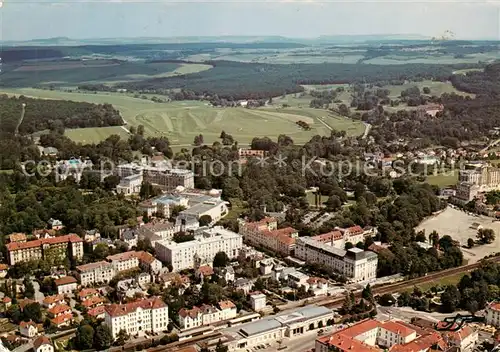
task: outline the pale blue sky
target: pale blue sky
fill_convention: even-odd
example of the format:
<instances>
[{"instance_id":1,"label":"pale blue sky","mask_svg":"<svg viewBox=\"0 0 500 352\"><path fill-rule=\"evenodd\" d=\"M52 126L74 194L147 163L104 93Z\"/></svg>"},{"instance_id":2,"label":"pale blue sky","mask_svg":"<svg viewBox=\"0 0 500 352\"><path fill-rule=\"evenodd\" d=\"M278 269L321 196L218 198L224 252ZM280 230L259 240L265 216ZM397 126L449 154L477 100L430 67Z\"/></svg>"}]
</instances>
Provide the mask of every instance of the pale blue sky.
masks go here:
<instances>
[{"instance_id":1,"label":"pale blue sky","mask_svg":"<svg viewBox=\"0 0 500 352\"><path fill-rule=\"evenodd\" d=\"M4 0L3 5L0 9L1 40L22 40L63 36L75 38L144 37L242 35L279 35L291 37L314 37L319 35L409 33L436 36L447 30L453 31L458 38L477 38L500 39L499 13L500 0L467 2L458 0L439 1L431 0L420 2L402 0L384 1L351 1L347 2L333 1L303 0L244 1L228 0L224 2L210 1L130 0L36 0L30 1Z\"/></svg>"}]
</instances>

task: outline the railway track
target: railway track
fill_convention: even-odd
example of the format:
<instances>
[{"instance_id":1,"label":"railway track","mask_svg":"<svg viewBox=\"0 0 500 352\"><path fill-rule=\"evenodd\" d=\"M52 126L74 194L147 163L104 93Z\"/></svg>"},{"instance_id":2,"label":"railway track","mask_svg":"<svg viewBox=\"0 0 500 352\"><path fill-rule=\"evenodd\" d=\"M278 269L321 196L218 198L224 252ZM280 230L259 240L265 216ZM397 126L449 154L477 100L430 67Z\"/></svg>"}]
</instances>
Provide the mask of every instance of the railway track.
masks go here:
<instances>
[{"instance_id":1,"label":"railway track","mask_svg":"<svg viewBox=\"0 0 500 352\"><path fill-rule=\"evenodd\" d=\"M374 295L378 295L390 293L395 293L419 284L430 282L460 273L464 272L469 272L479 267L483 261L497 263L495 262L500 262L500 257L492 257L476 263L467 265L449 269L429 274L425 276L393 284L373 287L372 291ZM341 306L345 300L345 296L343 296L327 302L318 303L321 305L329 308L333 308ZM355 296L359 298L362 292L355 292Z\"/></svg>"}]
</instances>

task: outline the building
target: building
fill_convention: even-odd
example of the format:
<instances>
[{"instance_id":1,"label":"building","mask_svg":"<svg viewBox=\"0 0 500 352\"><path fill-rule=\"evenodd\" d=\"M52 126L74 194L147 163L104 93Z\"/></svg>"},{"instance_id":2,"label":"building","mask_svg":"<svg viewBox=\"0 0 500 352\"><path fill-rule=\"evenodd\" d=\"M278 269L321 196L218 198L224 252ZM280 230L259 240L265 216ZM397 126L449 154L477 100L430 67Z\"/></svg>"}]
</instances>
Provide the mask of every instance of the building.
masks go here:
<instances>
[{"instance_id":1,"label":"building","mask_svg":"<svg viewBox=\"0 0 500 352\"><path fill-rule=\"evenodd\" d=\"M54 348L49 338L45 336L41 336L34 340L33 344L33 348L34 352L54 352Z\"/></svg>"},{"instance_id":2,"label":"building","mask_svg":"<svg viewBox=\"0 0 500 352\"><path fill-rule=\"evenodd\" d=\"M239 249L242 249L242 237L238 234L220 227L216 227L209 229L205 229L196 234L194 240L181 243L176 243L168 240L158 241L155 246L156 255L162 262L172 266L174 271L197 267L203 264L212 264L215 256L218 252L224 252L228 255L229 259L233 259L237 258Z\"/></svg>"},{"instance_id":3,"label":"building","mask_svg":"<svg viewBox=\"0 0 500 352\"><path fill-rule=\"evenodd\" d=\"M457 185L456 195L455 196L458 200L467 202L475 198L479 193L492 191L495 190L500 189L500 168L493 167L484 163L469 163L465 169L459 170L459 177Z\"/></svg>"},{"instance_id":4,"label":"building","mask_svg":"<svg viewBox=\"0 0 500 352\"><path fill-rule=\"evenodd\" d=\"M239 148L238 150L238 154L240 158L247 158L249 157L262 158L265 156L265 152L264 150L248 149L243 148Z\"/></svg>"},{"instance_id":5,"label":"building","mask_svg":"<svg viewBox=\"0 0 500 352\"><path fill-rule=\"evenodd\" d=\"M78 296L79 300L83 302L84 301L91 298L100 296L99 295L99 293L96 289L90 288L85 288L87 289L82 289L82 290L78 292Z\"/></svg>"},{"instance_id":6,"label":"building","mask_svg":"<svg viewBox=\"0 0 500 352\"><path fill-rule=\"evenodd\" d=\"M174 223L168 222L164 222L153 221L142 226L137 230L140 239L148 239L154 248L156 242L160 240L169 240L173 239L174 234L180 230Z\"/></svg>"},{"instance_id":7,"label":"building","mask_svg":"<svg viewBox=\"0 0 500 352\"><path fill-rule=\"evenodd\" d=\"M77 276L82 286L87 286L97 284L102 284L109 283L116 273L115 268L112 263L104 261L100 261L98 262L81 265L76 267L77 272Z\"/></svg>"},{"instance_id":8,"label":"building","mask_svg":"<svg viewBox=\"0 0 500 352\"><path fill-rule=\"evenodd\" d=\"M360 242L364 242L367 237L373 237L376 233L374 229L363 229L359 225L351 227L345 229L341 228L335 228L335 230L330 232L312 237L312 239L322 243L328 244L336 248L344 249L347 242L351 243L355 245Z\"/></svg>"},{"instance_id":9,"label":"building","mask_svg":"<svg viewBox=\"0 0 500 352\"><path fill-rule=\"evenodd\" d=\"M259 221L247 223L246 222L240 223L239 232L244 238L245 242L253 246L266 248L284 256L288 256L292 254L295 247L296 239L298 236L298 231L290 227L279 229L277 227L277 219L272 217L268 217Z\"/></svg>"},{"instance_id":10,"label":"building","mask_svg":"<svg viewBox=\"0 0 500 352\"><path fill-rule=\"evenodd\" d=\"M176 219L176 226L180 226L181 230L186 228L186 225L194 219L199 220L203 216L209 216L212 221L211 221L210 225L213 225L227 215L228 213L227 203L219 198L216 198L208 196L204 196L201 198L207 198L204 200L196 203L191 206L187 209L180 212Z\"/></svg>"},{"instance_id":11,"label":"building","mask_svg":"<svg viewBox=\"0 0 500 352\"><path fill-rule=\"evenodd\" d=\"M27 241L27 238L26 234L22 233L13 233L9 235L8 234L7 239L9 243L18 242L23 243Z\"/></svg>"},{"instance_id":12,"label":"building","mask_svg":"<svg viewBox=\"0 0 500 352\"><path fill-rule=\"evenodd\" d=\"M135 252L139 262L139 267L147 272L152 274L155 275L159 274L162 268L163 267L161 262L152 255L151 253L143 251L137 251Z\"/></svg>"},{"instance_id":13,"label":"building","mask_svg":"<svg viewBox=\"0 0 500 352\"><path fill-rule=\"evenodd\" d=\"M94 308L88 310L87 313L88 315L93 317L97 319L104 319L105 317L105 306L103 305L101 305Z\"/></svg>"},{"instance_id":14,"label":"building","mask_svg":"<svg viewBox=\"0 0 500 352\"><path fill-rule=\"evenodd\" d=\"M446 351L450 345L440 334L434 331L419 328L415 326L399 321L379 321L370 319L358 323L329 335L317 338L315 344L315 352L327 352L331 351L340 352L380 352L389 350L396 352L421 352L433 350Z\"/></svg>"},{"instance_id":15,"label":"building","mask_svg":"<svg viewBox=\"0 0 500 352\"><path fill-rule=\"evenodd\" d=\"M106 257L106 260L111 263L116 273L137 268L139 267L139 260L137 255L135 251L127 251L129 252L120 253Z\"/></svg>"},{"instance_id":16,"label":"building","mask_svg":"<svg viewBox=\"0 0 500 352\"><path fill-rule=\"evenodd\" d=\"M122 178L116 188L116 192L127 196L130 195L135 195L139 194L143 181L143 174L134 174Z\"/></svg>"},{"instance_id":17,"label":"building","mask_svg":"<svg viewBox=\"0 0 500 352\"><path fill-rule=\"evenodd\" d=\"M364 251L358 248L352 248L347 251L337 248L326 243L321 242L309 237L302 237L297 239L295 254L296 257L309 263L322 264L339 273L345 276L352 281L356 282L372 280L376 278L378 258L377 254L369 251Z\"/></svg>"},{"instance_id":18,"label":"building","mask_svg":"<svg viewBox=\"0 0 500 352\"><path fill-rule=\"evenodd\" d=\"M139 210L143 213L147 213L149 217L155 214L162 214L165 218L169 218L170 216L171 209L176 206L181 206L187 208L189 205L189 199L177 193L161 195L152 199L147 200L139 204Z\"/></svg>"},{"instance_id":19,"label":"building","mask_svg":"<svg viewBox=\"0 0 500 352\"><path fill-rule=\"evenodd\" d=\"M469 352L473 351L476 344L479 338L478 331L474 330L471 326L466 324L461 327L455 326L451 327L450 330L442 333L443 338L451 345L458 348L463 352ZM441 322L436 325L438 330ZM445 323L447 325L449 324Z\"/></svg>"},{"instance_id":20,"label":"building","mask_svg":"<svg viewBox=\"0 0 500 352\"><path fill-rule=\"evenodd\" d=\"M36 323L30 320L31 321L25 322L26 321L21 321L19 325L19 331L21 335L26 337L31 338L37 335L38 333L38 328Z\"/></svg>"},{"instance_id":21,"label":"building","mask_svg":"<svg viewBox=\"0 0 500 352\"><path fill-rule=\"evenodd\" d=\"M72 158L68 160L63 160L58 162L55 168L55 176L57 182L63 181L69 177L72 176L78 184L80 181L83 173L87 170L92 170L93 166L92 161L88 160L84 160Z\"/></svg>"},{"instance_id":22,"label":"building","mask_svg":"<svg viewBox=\"0 0 500 352\"><path fill-rule=\"evenodd\" d=\"M143 336L145 331L156 332L166 330L169 322L167 305L158 297L151 297L151 298L139 300L134 302L123 304L112 304L105 307L105 323L110 327L113 338L116 338L121 329L125 331L132 336L138 335Z\"/></svg>"},{"instance_id":23,"label":"building","mask_svg":"<svg viewBox=\"0 0 500 352\"><path fill-rule=\"evenodd\" d=\"M47 296L43 299L42 305L48 309L50 309L55 306L58 305L65 304L65 300L64 295L60 294L57 295Z\"/></svg>"},{"instance_id":24,"label":"building","mask_svg":"<svg viewBox=\"0 0 500 352\"><path fill-rule=\"evenodd\" d=\"M128 249L132 249L132 247L136 247L138 242L138 230L136 229L128 228L121 232L120 236L121 240L127 244L128 248Z\"/></svg>"},{"instance_id":25,"label":"building","mask_svg":"<svg viewBox=\"0 0 500 352\"><path fill-rule=\"evenodd\" d=\"M256 321L233 327L226 329L225 334L229 340L228 345L230 351L242 350L264 344L273 343L284 338L292 339L305 333L326 326L328 321L333 320L333 311L323 306L314 306L312 305L281 313L275 316L266 317Z\"/></svg>"},{"instance_id":26,"label":"building","mask_svg":"<svg viewBox=\"0 0 500 352\"><path fill-rule=\"evenodd\" d=\"M253 286L253 282L250 280L246 278L239 278L234 281L233 286L234 286L236 290L240 290L244 292L245 295L249 294Z\"/></svg>"},{"instance_id":27,"label":"building","mask_svg":"<svg viewBox=\"0 0 500 352\"><path fill-rule=\"evenodd\" d=\"M165 191L171 191L180 186L189 189L194 188L194 174L191 170L181 169L173 169L166 163L157 163L156 166L148 165L141 165L132 163L119 165L117 167L117 174L123 179L132 175L142 175L144 182L148 182L160 188Z\"/></svg>"},{"instance_id":28,"label":"building","mask_svg":"<svg viewBox=\"0 0 500 352\"><path fill-rule=\"evenodd\" d=\"M70 276L66 276L55 280L55 283L58 290L58 294L70 294L77 289L77 281L74 277Z\"/></svg>"},{"instance_id":29,"label":"building","mask_svg":"<svg viewBox=\"0 0 500 352\"><path fill-rule=\"evenodd\" d=\"M486 312L485 321L487 325L491 325L496 327L500 327L500 302L491 302L486 308Z\"/></svg>"},{"instance_id":30,"label":"building","mask_svg":"<svg viewBox=\"0 0 500 352\"><path fill-rule=\"evenodd\" d=\"M250 302L253 310L257 312L265 308L266 306L266 295L258 291L256 292L250 293Z\"/></svg>"},{"instance_id":31,"label":"building","mask_svg":"<svg viewBox=\"0 0 500 352\"><path fill-rule=\"evenodd\" d=\"M230 301L222 301L218 303L218 307L205 304L199 307L194 307L191 309L182 308L179 312L179 322L181 329L186 330L196 328L201 326L210 325L225 320L234 319L237 315L236 305Z\"/></svg>"},{"instance_id":32,"label":"building","mask_svg":"<svg viewBox=\"0 0 500 352\"><path fill-rule=\"evenodd\" d=\"M43 259L47 255L52 256L56 255L63 259L69 256L69 257L79 261L83 256L83 240L75 234L71 234L62 236L50 238L44 238L26 242L12 242L6 245L7 251L7 257L10 265L14 265L18 262Z\"/></svg>"}]
</instances>

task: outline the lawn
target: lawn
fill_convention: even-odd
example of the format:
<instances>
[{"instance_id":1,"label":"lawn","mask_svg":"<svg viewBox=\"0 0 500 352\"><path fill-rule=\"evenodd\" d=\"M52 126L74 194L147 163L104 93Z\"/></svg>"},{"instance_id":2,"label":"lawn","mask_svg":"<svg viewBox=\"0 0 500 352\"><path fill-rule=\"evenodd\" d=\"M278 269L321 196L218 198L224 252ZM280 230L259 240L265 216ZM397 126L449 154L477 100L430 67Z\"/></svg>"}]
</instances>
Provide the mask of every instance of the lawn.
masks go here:
<instances>
[{"instance_id":1,"label":"lawn","mask_svg":"<svg viewBox=\"0 0 500 352\"><path fill-rule=\"evenodd\" d=\"M466 273L460 273L446 277L437 280L416 285L418 287L424 292L429 290L433 287L436 286L441 286L441 287L449 285L456 285ZM405 291L409 292L413 292L413 286L412 288L409 288Z\"/></svg>"},{"instance_id":2,"label":"lawn","mask_svg":"<svg viewBox=\"0 0 500 352\"><path fill-rule=\"evenodd\" d=\"M411 87L415 86L419 87L421 91L425 87L430 87L430 95L434 95L439 96L444 93L455 93L459 95L468 96L466 95L473 96L473 95L460 91L453 87L452 82L443 82L437 81L425 80L420 82L410 82L406 84L400 85L389 85L382 87L390 90L390 98L394 99L398 98L401 94L402 91Z\"/></svg>"},{"instance_id":3,"label":"lawn","mask_svg":"<svg viewBox=\"0 0 500 352\"><path fill-rule=\"evenodd\" d=\"M77 101L84 101L97 104L110 103L119 111L129 126L144 125L146 134L150 136L167 136L174 145L189 147L197 134L203 134L205 144L210 144L216 141L221 141L219 137L222 130L231 135L241 144L248 144L256 136L266 136L275 139L281 134L289 135L297 144L305 143L315 135L330 135L330 129L345 130L350 135L359 135L363 133L364 126L361 122L334 115L325 110L306 108L262 108L256 109L234 108L218 108L210 107L207 102L193 101L188 101L164 103L155 103L150 100L135 98L131 95L115 93L97 93L67 92L35 89L31 88L4 90L8 93L50 99L63 99ZM69 137L79 141L86 140L97 141L101 138L106 138L111 132L106 130L98 129L83 130L79 129L68 132ZM295 124L299 119L310 124L311 130L305 131ZM116 128L110 131L124 135L126 131Z\"/></svg>"},{"instance_id":4,"label":"lawn","mask_svg":"<svg viewBox=\"0 0 500 352\"><path fill-rule=\"evenodd\" d=\"M98 143L112 135L119 135L123 139L127 139L129 134L120 126L113 126L111 127L85 128L69 129L65 129L65 136L75 141L85 144Z\"/></svg>"},{"instance_id":5,"label":"lawn","mask_svg":"<svg viewBox=\"0 0 500 352\"><path fill-rule=\"evenodd\" d=\"M424 181L432 185L436 185L440 187L441 188L443 188L454 185L458 182L458 172L454 172L454 173L449 172L445 174L432 175L428 176L427 175L426 181Z\"/></svg>"},{"instance_id":6,"label":"lawn","mask_svg":"<svg viewBox=\"0 0 500 352\"><path fill-rule=\"evenodd\" d=\"M306 198L309 204L309 206L314 207L315 207L315 196L313 192L307 192L306 194ZM321 195L320 202L320 207L322 207L324 202L325 202L328 200L328 196Z\"/></svg>"}]
</instances>

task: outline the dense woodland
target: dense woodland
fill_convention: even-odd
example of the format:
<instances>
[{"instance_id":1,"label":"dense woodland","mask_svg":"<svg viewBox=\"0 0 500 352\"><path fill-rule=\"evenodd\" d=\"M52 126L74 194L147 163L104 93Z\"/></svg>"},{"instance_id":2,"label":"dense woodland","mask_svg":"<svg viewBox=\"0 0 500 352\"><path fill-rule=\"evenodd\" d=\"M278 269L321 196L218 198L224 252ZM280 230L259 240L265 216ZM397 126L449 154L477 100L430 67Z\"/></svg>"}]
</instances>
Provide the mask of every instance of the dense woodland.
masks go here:
<instances>
[{"instance_id":1,"label":"dense woodland","mask_svg":"<svg viewBox=\"0 0 500 352\"><path fill-rule=\"evenodd\" d=\"M181 88L194 92L198 96L218 96L229 100L240 99L257 99L278 96L284 93L294 93L303 91L302 84L370 83L389 84L401 84L406 80L418 81L425 79L447 80L458 66L444 65L429 65L415 64L393 65L337 64L333 63L315 64L275 64L245 63L229 61L210 61L204 63L214 65L213 69L180 77L156 78L140 81L118 84L117 88L125 88L132 91L153 92L158 94L165 93L170 89Z\"/></svg>"},{"instance_id":2,"label":"dense woodland","mask_svg":"<svg viewBox=\"0 0 500 352\"><path fill-rule=\"evenodd\" d=\"M24 115L22 122L19 126L19 133L24 134L30 134L34 132L45 130L62 130L66 128L101 127L123 125L123 121L120 113L109 104L105 104L99 105L88 103L58 100L36 99L28 98L23 96L10 98L6 95L0 95L0 133L13 134L21 119L23 108L23 104L25 104Z\"/></svg>"}]
</instances>

